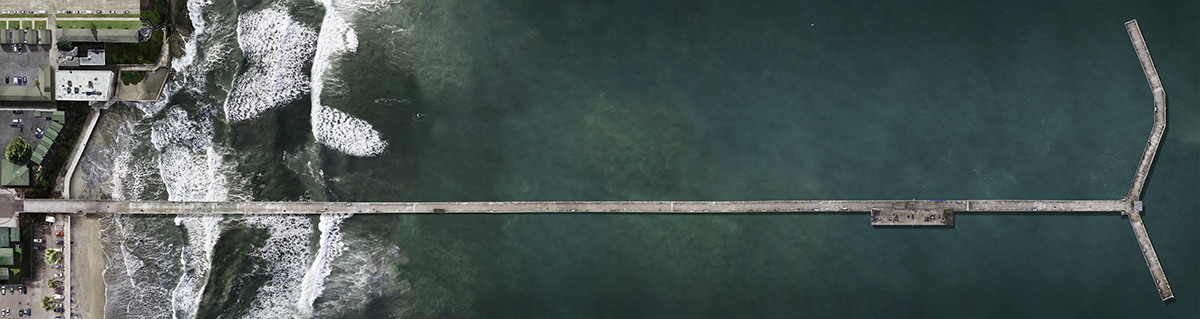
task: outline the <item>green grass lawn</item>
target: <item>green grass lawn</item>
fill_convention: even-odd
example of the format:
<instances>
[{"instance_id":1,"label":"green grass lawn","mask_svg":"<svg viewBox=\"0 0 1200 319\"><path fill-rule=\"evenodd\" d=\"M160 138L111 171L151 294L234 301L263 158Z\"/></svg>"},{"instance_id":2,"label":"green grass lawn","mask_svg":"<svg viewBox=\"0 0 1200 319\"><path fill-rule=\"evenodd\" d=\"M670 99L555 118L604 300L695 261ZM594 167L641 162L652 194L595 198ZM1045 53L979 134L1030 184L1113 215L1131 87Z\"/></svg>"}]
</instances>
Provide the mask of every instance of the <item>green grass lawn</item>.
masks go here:
<instances>
[{"instance_id":1,"label":"green grass lawn","mask_svg":"<svg viewBox=\"0 0 1200 319\"><path fill-rule=\"evenodd\" d=\"M136 13L126 14L120 14L56 14L56 18L139 18L140 14Z\"/></svg>"},{"instance_id":2,"label":"green grass lawn","mask_svg":"<svg viewBox=\"0 0 1200 319\"><path fill-rule=\"evenodd\" d=\"M34 29L46 29L47 23L47 21L34 21Z\"/></svg>"},{"instance_id":3,"label":"green grass lawn","mask_svg":"<svg viewBox=\"0 0 1200 319\"><path fill-rule=\"evenodd\" d=\"M138 20L118 20L114 21L102 20L56 20L56 28L69 29L139 29L142 23Z\"/></svg>"}]
</instances>

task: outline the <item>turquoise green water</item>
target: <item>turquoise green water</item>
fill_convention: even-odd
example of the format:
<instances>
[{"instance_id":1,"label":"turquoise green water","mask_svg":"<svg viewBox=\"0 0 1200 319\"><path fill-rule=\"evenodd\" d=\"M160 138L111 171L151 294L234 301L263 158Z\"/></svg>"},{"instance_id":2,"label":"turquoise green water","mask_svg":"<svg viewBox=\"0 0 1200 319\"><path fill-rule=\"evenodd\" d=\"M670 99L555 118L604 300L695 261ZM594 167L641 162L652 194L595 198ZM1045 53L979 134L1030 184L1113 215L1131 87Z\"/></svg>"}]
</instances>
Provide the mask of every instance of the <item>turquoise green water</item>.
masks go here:
<instances>
[{"instance_id":1,"label":"turquoise green water","mask_svg":"<svg viewBox=\"0 0 1200 319\"><path fill-rule=\"evenodd\" d=\"M1168 130L1144 194L1146 225L1178 300L1161 303L1127 221L1116 214L960 214L953 229L872 228L864 214L667 216L585 215L353 216L339 230L346 250L334 261L311 316L349 318L514 317L537 318L645 317L753 317L1192 318L1200 314L1200 214L1200 128L1198 8L1195 3L895 3L683 1L411 1L374 5L348 1L333 4L371 9L348 15L358 39L357 51L333 60L321 103L370 123L388 144L380 156L355 157L314 141L310 98L302 96L245 121L226 124L221 114L229 78L246 77L246 67L217 67L200 74L211 81L199 94L180 94L133 132L159 124L171 110L183 110L202 132L232 168L225 183L196 183L204 173L190 172L193 190L221 184L231 197L259 200L423 201L524 200L995 199L1118 199L1126 194L1153 120L1151 94L1122 22L1138 18L1170 99ZM295 302L265 289L288 277L274 266L289 263L246 252L269 246L276 233L232 217L223 222L197 317L255 317L265 299ZM241 16L281 4L298 23L324 32L322 5L302 1L217 3L204 8L210 16ZM159 173L130 176L146 185L130 197L153 199L179 195L162 164ZM302 273L321 246L316 218L289 221L312 229L298 237ZM213 51L234 40L215 36L198 44ZM148 157L165 156L174 146L141 149ZM209 18L209 33L237 22ZM168 142L201 153L192 138Z\"/></svg>"}]
</instances>

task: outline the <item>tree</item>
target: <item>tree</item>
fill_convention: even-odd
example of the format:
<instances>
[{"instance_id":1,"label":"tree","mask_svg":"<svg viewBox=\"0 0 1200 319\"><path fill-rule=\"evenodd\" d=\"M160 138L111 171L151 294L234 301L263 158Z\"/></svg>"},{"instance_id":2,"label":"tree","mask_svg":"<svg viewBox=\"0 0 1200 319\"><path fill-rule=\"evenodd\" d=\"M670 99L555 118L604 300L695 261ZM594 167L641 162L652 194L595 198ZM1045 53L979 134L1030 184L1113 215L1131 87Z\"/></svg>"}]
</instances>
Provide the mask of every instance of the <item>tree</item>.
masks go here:
<instances>
[{"instance_id":1,"label":"tree","mask_svg":"<svg viewBox=\"0 0 1200 319\"><path fill-rule=\"evenodd\" d=\"M48 249L45 254L45 259L48 264L57 265L62 265L62 255L61 251L55 250L50 250Z\"/></svg>"},{"instance_id":2,"label":"tree","mask_svg":"<svg viewBox=\"0 0 1200 319\"><path fill-rule=\"evenodd\" d=\"M6 150L6 158L13 162L22 163L28 160L32 154L32 151L30 145L24 141L24 139L18 136L12 139Z\"/></svg>"},{"instance_id":3,"label":"tree","mask_svg":"<svg viewBox=\"0 0 1200 319\"><path fill-rule=\"evenodd\" d=\"M74 46L72 42L70 41L65 40L61 40L56 43L56 44L59 50L62 51L67 51L71 50Z\"/></svg>"}]
</instances>

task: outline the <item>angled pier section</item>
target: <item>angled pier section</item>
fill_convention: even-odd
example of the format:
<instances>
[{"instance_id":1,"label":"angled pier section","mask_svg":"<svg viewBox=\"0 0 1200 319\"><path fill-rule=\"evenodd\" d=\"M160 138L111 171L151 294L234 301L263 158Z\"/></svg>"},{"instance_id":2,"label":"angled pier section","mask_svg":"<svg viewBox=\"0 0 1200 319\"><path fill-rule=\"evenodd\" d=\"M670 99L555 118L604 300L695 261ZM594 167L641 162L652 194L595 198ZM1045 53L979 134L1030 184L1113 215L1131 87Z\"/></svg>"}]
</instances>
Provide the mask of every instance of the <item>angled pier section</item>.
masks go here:
<instances>
[{"instance_id":1,"label":"angled pier section","mask_svg":"<svg viewBox=\"0 0 1200 319\"><path fill-rule=\"evenodd\" d=\"M1152 130L1126 201L1136 204L1124 213L1128 218L1149 269L1163 301L1175 298L1171 289L1153 246L1140 216L1140 198L1145 181L1149 173L1166 127L1166 95L1139 27L1135 19L1124 23L1153 94L1155 119Z\"/></svg>"}]
</instances>

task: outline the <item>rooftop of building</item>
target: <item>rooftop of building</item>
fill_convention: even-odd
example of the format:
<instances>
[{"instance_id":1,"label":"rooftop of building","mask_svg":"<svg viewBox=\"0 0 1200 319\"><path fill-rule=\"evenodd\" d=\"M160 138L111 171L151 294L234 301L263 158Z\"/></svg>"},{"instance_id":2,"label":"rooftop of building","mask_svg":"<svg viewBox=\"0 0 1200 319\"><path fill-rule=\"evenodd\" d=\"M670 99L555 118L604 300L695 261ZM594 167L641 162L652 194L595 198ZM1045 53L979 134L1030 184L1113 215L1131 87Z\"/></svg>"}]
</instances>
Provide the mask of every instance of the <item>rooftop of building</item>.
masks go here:
<instances>
[{"instance_id":1,"label":"rooftop of building","mask_svg":"<svg viewBox=\"0 0 1200 319\"><path fill-rule=\"evenodd\" d=\"M55 94L56 100L67 101L107 101L112 93L113 81L114 75L112 71L72 70L59 70L56 74Z\"/></svg>"}]
</instances>

